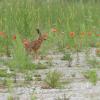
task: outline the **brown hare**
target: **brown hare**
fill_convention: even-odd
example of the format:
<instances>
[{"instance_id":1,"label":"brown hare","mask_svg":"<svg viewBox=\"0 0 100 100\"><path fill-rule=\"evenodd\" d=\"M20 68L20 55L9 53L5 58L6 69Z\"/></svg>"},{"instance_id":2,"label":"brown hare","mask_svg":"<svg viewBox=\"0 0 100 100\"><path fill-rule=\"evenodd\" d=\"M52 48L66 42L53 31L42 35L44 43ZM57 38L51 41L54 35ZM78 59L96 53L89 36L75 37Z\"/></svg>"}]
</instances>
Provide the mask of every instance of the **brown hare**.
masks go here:
<instances>
[{"instance_id":1,"label":"brown hare","mask_svg":"<svg viewBox=\"0 0 100 100\"><path fill-rule=\"evenodd\" d=\"M46 40L48 38L48 34L47 33L41 34L40 30L38 29L36 29L36 30L39 35L39 37L37 38L38 39L30 42L26 40L25 42L24 40L24 45L26 50L30 53L33 51L35 55L35 59L39 58L38 57L38 52L41 46L41 45L45 39Z\"/></svg>"}]
</instances>

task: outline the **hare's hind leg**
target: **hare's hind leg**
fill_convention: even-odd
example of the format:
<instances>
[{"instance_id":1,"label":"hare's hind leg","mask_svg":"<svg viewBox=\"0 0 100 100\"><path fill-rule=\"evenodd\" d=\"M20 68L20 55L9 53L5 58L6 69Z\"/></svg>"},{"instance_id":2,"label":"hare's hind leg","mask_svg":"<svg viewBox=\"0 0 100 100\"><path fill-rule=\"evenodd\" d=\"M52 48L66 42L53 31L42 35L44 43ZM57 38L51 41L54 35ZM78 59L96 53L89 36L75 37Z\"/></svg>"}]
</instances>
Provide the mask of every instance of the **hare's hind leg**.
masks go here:
<instances>
[{"instance_id":1,"label":"hare's hind leg","mask_svg":"<svg viewBox=\"0 0 100 100\"><path fill-rule=\"evenodd\" d=\"M34 51L34 59L37 60L38 58L38 51Z\"/></svg>"}]
</instances>

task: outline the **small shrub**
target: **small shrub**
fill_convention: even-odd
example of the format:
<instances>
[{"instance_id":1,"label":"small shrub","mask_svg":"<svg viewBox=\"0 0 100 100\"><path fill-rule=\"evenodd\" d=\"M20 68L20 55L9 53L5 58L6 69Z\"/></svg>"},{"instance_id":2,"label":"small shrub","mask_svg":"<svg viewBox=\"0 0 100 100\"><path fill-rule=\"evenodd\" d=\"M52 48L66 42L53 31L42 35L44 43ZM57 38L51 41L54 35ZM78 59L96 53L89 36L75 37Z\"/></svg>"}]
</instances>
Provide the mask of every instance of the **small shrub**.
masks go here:
<instances>
[{"instance_id":1,"label":"small shrub","mask_svg":"<svg viewBox=\"0 0 100 100\"><path fill-rule=\"evenodd\" d=\"M70 53L65 53L62 59L63 60L67 60L69 62L68 67L71 67L72 58Z\"/></svg>"},{"instance_id":2,"label":"small shrub","mask_svg":"<svg viewBox=\"0 0 100 100\"><path fill-rule=\"evenodd\" d=\"M0 68L0 77L7 77L7 75L6 70L1 70Z\"/></svg>"},{"instance_id":3,"label":"small shrub","mask_svg":"<svg viewBox=\"0 0 100 100\"><path fill-rule=\"evenodd\" d=\"M5 78L3 82L3 85L7 87L9 92L11 93L13 89L14 83L13 85L13 80L9 78Z\"/></svg>"},{"instance_id":4,"label":"small shrub","mask_svg":"<svg viewBox=\"0 0 100 100\"><path fill-rule=\"evenodd\" d=\"M31 100L36 100L36 97L33 95L35 94L31 95Z\"/></svg>"},{"instance_id":5,"label":"small shrub","mask_svg":"<svg viewBox=\"0 0 100 100\"><path fill-rule=\"evenodd\" d=\"M14 97L10 95L9 97L8 95L8 100L14 100Z\"/></svg>"},{"instance_id":6,"label":"small shrub","mask_svg":"<svg viewBox=\"0 0 100 100\"><path fill-rule=\"evenodd\" d=\"M92 81L93 85L96 85L97 80L98 78L97 79L97 74L95 70L91 70L85 73L84 74L85 78L87 78L91 83Z\"/></svg>"},{"instance_id":7,"label":"small shrub","mask_svg":"<svg viewBox=\"0 0 100 100\"><path fill-rule=\"evenodd\" d=\"M60 80L62 75L61 74L61 73L55 70L53 71L48 73L46 77L45 82L52 88L56 88L60 86L61 84Z\"/></svg>"}]
</instances>

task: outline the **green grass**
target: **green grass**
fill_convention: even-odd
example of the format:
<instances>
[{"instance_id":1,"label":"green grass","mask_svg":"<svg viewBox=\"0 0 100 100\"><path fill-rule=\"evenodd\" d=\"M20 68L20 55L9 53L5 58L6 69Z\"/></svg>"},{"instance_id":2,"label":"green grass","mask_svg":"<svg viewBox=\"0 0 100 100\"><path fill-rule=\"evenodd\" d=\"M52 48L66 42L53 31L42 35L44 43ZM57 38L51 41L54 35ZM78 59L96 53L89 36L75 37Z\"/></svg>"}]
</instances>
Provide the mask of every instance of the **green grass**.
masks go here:
<instances>
[{"instance_id":1,"label":"green grass","mask_svg":"<svg viewBox=\"0 0 100 100\"><path fill-rule=\"evenodd\" d=\"M96 84L98 80L97 72L94 70L90 70L85 73L84 74L84 75L93 85L97 85Z\"/></svg>"},{"instance_id":2,"label":"green grass","mask_svg":"<svg viewBox=\"0 0 100 100\"><path fill-rule=\"evenodd\" d=\"M1 56L5 54L8 56L11 55L13 59L0 61L0 64L8 66L12 72L11 74L7 73L7 71L5 70L0 70L0 77L5 79L3 83L3 85L7 86L10 93L11 91L12 93L12 89L16 82L17 84L16 78L17 80L17 73L23 73L23 71L26 76L25 79L26 80L23 85L23 83L18 82L22 87L25 83L26 86L25 82L29 85L29 81L37 81L42 81L41 75L34 75L35 79L36 80L33 80L32 76L34 72L34 70L41 69L45 69L50 67L47 66L51 66L55 67L52 64L52 58L45 64L32 64L31 60L27 54L23 45L22 42L23 39L35 40L38 36L38 35L35 28L39 27L42 33L48 33L48 38L43 44L40 50L40 52L41 56L45 57L45 54L52 50L56 48L56 51L64 52L68 50L72 53L77 53L77 61L79 60L78 53L85 49L86 51L87 62L94 68L99 68L99 61L95 59L92 60L87 57L90 57L90 47L96 47L100 48L100 41L99 36L96 36L96 34L100 34L100 0L0 0L0 31L1 32L4 32L7 36L6 38L2 37L0 32L0 53L0 57ZM50 87L51 88L62 88L66 83L66 85L71 82L68 80L64 80L64 82L61 81L62 75L61 73L55 70L47 73L46 77L44 80ZM97 72L94 70L90 70L85 73L83 73L84 77L94 85L96 85L96 84L98 80ZM72 58L70 54L64 54L63 60L68 60L70 65L72 60ZM69 33L71 32L75 32L75 37L72 38ZM36 100L34 93L33 95L32 93L31 100ZM8 97L8 100L13 100L13 96L12 95ZM56 28L57 32L51 32L52 28ZM17 37L15 41L12 37L15 33ZM85 35L83 37L80 33L85 31ZM87 33L89 32L93 33L90 37ZM64 99L69 99L64 94ZM10 78L14 78L14 81L10 80ZM28 73L28 71L30 72L31 71L33 73ZM73 78L76 75L72 75ZM59 96L57 100L60 100ZM66 48L69 46L71 48Z\"/></svg>"},{"instance_id":3,"label":"green grass","mask_svg":"<svg viewBox=\"0 0 100 100\"><path fill-rule=\"evenodd\" d=\"M88 0L88 2L83 0L75 0L77 1L71 0L72 1L66 0L54 0L56 1L50 0L45 0L45 2L40 0L26 0L22 1L18 0L1 0L0 3L0 31L3 31L11 37L13 33L19 33L21 34L23 38L28 38L31 40L35 38L37 34L35 34L35 31L36 27L40 27L43 33L44 32L48 32L49 34L49 38L45 43L43 46L42 51L45 52L53 46L57 45L63 48L67 45L65 44L68 43L71 45L75 42L77 43L77 37L80 41L79 37L80 38L78 34L81 32L91 32L94 34L96 33L94 32L99 32L100 22L99 18L100 14L100 12L99 14L100 8L99 3L95 3L94 1L96 0ZM84 45L86 46L87 42L88 41L92 41L92 42L96 40L94 35L88 40L87 36L86 35L84 39L82 39ZM70 39L68 35L70 31L74 31L77 34L76 39ZM51 28L53 28L53 27L57 28L58 32L56 33L51 32ZM64 34L61 33L64 32ZM56 42L55 40L56 38Z\"/></svg>"},{"instance_id":4,"label":"green grass","mask_svg":"<svg viewBox=\"0 0 100 100\"><path fill-rule=\"evenodd\" d=\"M0 70L0 77L2 77L9 78L14 76L14 73L7 73L7 70L1 69Z\"/></svg>"},{"instance_id":5,"label":"green grass","mask_svg":"<svg viewBox=\"0 0 100 100\"><path fill-rule=\"evenodd\" d=\"M61 83L60 80L62 76L61 73L55 70L53 71L48 72L48 73L44 81L52 88L56 88L61 87Z\"/></svg>"},{"instance_id":6,"label":"green grass","mask_svg":"<svg viewBox=\"0 0 100 100\"><path fill-rule=\"evenodd\" d=\"M43 33L47 32L48 34L48 38L43 44L40 50L41 55L47 54L46 53L50 50L51 50L56 47L61 51L65 50L67 44L71 46L71 50L76 49L76 50L85 49L92 45L93 46L97 42L99 42L99 38L95 34L100 32L100 18L99 20L100 14L100 7L99 5L100 1L92 0L87 0L89 1L83 0L44 0L46 1L40 0L0 0L0 32L5 32L5 34L9 37L5 38L1 37L1 34L0 37L0 53L5 52L8 56L10 52L12 56L13 54L13 62L12 60L10 64L13 68L22 69L34 69L34 65L31 65L30 62L29 58L27 57L22 44L21 45L21 40L25 38L29 38L27 39L32 40L37 39L38 35L35 30L38 26ZM12 38L13 35L19 33L20 37L15 44L14 42L15 42ZM75 37L71 38L69 34L71 32L75 32ZM58 32L52 32L51 29L56 27L57 31ZM85 36L80 36L80 32L85 32ZM90 36L87 35L87 32L92 32L92 35ZM14 43L15 48L13 46ZM3 47L7 46L6 47L6 48Z\"/></svg>"}]
</instances>

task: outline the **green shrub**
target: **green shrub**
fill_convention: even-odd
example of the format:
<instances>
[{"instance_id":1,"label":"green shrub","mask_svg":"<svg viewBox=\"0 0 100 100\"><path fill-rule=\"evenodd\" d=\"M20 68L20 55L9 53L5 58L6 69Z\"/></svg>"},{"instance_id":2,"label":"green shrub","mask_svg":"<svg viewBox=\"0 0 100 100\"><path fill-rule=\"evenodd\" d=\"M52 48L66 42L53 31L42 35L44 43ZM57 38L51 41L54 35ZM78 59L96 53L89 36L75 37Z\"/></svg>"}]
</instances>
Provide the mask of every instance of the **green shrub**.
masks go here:
<instances>
[{"instance_id":1,"label":"green shrub","mask_svg":"<svg viewBox=\"0 0 100 100\"><path fill-rule=\"evenodd\" d=\"M10 95L9 97L8 95L8 100L14 100L14 97Z\"/></svg>"},{"instance_id":2,"label":"green shrub","mask_svg":"<svg viewBox=\"0 0 100 100\"><path fill-rule=\"evenodd\" d=\"M31 95L31 100L36 100L36 97L33 95L35 94Z\"/></svg>"},{"instance_id":3,"label":"green shrub","mask_svg":"<svg viewBox=\"0 0 100 100\"><path fill-rule=\"evenodd\" d=\"M0 68L0 77L7 77L7 75L6 70L1 70Z\"/></svg>"},{"instance_id":4,"label":"green shrub","mask_svg":"<svg viewBox=\"0 0 100 100\"><path fill-rule=\"evenodd\" d=\"M68 67L71 67L72 58L70 53L64 53L64 55L62 59L63 60L67 60L68 62Z\"/></svg>"},{"instance_id":5,"label":"green shrub","mask_svg":"<svg viewBox=\"0 0 100 100\"><path fill-rule=\"evenodd\" d=\"M91 83L92 81L93 85L96 85L96 83L98 79L97 74L95 70L91 70L85 73L84 74L85 78L87 78Z\"/></svg>"},{"instance_id":6,"label":"green shrub","mask_svg":"<svg viewBox=\"0 0 100 100\"><path fill-rule=\"evenodd\" d=\"M48 73L46 77L45 82L52 88L56 88L60 86L61 86L61 84L60 80L62 75L61 74L61 73L55 70L53 71Z\"/></svg>"}]
</instances>

